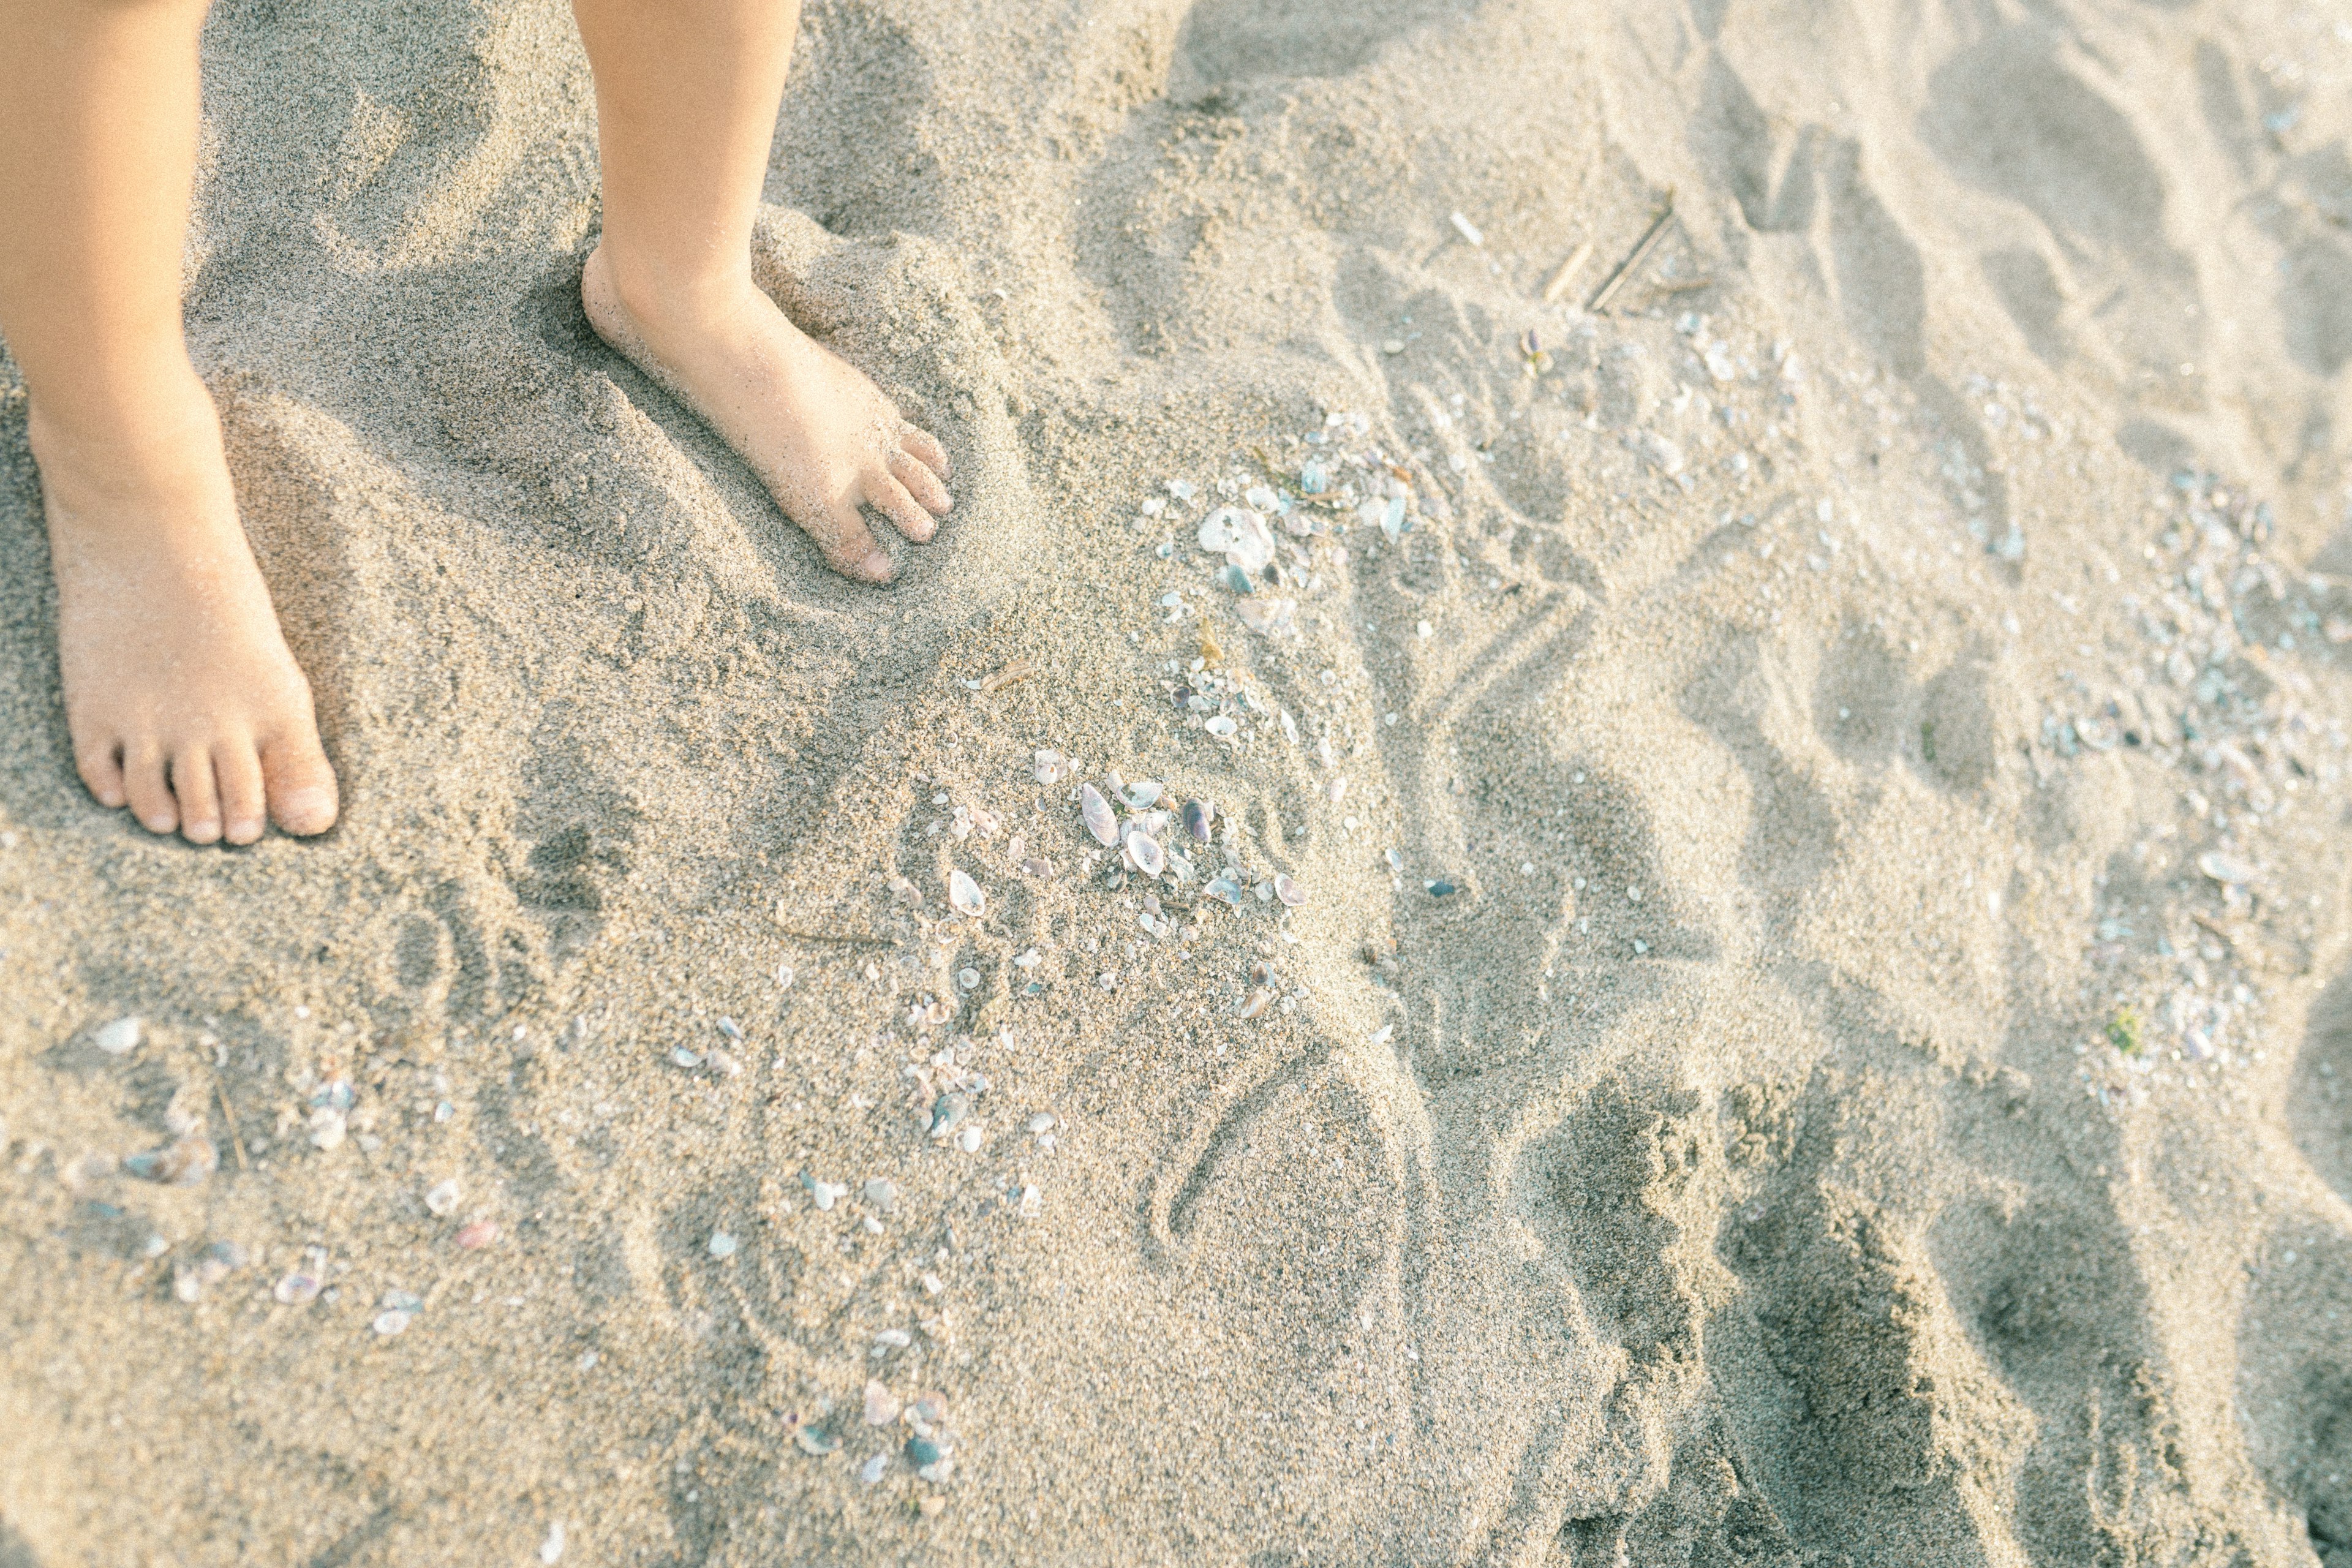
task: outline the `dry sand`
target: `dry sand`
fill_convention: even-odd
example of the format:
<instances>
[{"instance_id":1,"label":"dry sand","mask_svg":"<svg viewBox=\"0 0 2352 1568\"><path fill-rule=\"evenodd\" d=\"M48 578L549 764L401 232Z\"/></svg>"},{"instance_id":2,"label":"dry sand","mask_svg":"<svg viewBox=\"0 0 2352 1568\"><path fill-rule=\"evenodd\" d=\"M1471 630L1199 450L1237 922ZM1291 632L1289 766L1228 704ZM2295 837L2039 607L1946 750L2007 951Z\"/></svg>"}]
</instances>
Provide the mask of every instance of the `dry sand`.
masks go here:
<instances>
[{"instance_id":1,"label":"dry sand","mask_svg":"<svg viewBox=\"0 0 2352 1568\"><path fill-rule=\"evenodd\" d=\"M585 331L572 290L597 222L589 78L557 5L243 3L214 17L191 313L255 534L346 781L348 817L328 840L193 852L91 807L69 768L21 388L0 374L0 1564L675 1563L2352 1564L2352 957L2346 943L2352 664L2352 12L2339 3L1577 4L1465 0L843 0L812 5L774 156L762 265L789 309L907 399L954 450L962 510L889 594L829 577L722 447ZM1115 880L1080 826L1076 785L1117 771L1220 809L1189 881ZM1197 542L1205 511L1263 483L1295 499L1252 613ZM1673 188L1675 216L1604 314L1579 308ZM184 1138L184 1186L121 1163ZM926 1136L951 1090L977 1147ZM950 909L952 869L985 894L977 920ZM1346 504L1301 500L1311 458ZM1589 242L1565 300L1543 285Z\"/></svg>"}]
</instances>

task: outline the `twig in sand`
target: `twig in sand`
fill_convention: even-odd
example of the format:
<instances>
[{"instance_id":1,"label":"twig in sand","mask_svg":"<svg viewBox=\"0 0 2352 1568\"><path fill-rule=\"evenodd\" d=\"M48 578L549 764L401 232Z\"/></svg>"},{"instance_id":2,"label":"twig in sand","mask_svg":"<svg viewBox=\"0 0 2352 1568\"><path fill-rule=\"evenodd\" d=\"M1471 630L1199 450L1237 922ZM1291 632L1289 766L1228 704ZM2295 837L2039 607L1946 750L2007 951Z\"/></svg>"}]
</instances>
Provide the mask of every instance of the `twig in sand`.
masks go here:
<instances>
[{"instance_id":1,"label":"twig in sand","mask_svg":"<svg viewBox=\"0 0 2352 1568\"><path fill-rule=\"evenodd\" d=\"M1593 247L1591 240L1588 239L1580 244L1550 278L1541 293L1542 303L1552 305L1565 295L1576 274L1590 257Z\"/></svg>"},{"instance_id":2,"label":"twig in sand","mask_svg":"<svg viewBox=\"0 0 2352 1568\"><path fill-rule=\"evenodd\" d=\"M215 1089L224 1111L228 1138L241 1171L247 1171L250 1169L238 1129L236 1115L226 1093L225 1083L216 1079Z\"/></svg>"},{"instance_id":3,"label":"twig in sand","mask_svg":"<svg viewBox=\"0 0 2352 1568\"><path fill-rule=\"evenodd\" d=\"M1675 192L1669 186L1662 207L1643 234L1626 256L1601 284L1587 302L1586 310L1596 314L1603 310L1619 288L1652 250L1674 215Z\"/></svg>"},{"instance_id":4,"label":"twig in sand","mask_svg":"<svg viewBox=\"0 0 2352 1568\"><path fill-rule=\"evenodd\" d=\"M788 938L814 943L883 948L897 945L892 939L852 933L831 933L804 931L779 927L779 934Z\"/></svg>"},{"instance_id":5,"label":"twig in sand","mask_svg":"<svg viewBox=\"0 0 2352 1568\"><path fill-rule=\"evenodd\" d=\"M999 670L982 679L979 689L984 695L991 694L1028 679L1035 673L1034 666L1025 659L1015 659Z\"/></svg>"}]
</instances>

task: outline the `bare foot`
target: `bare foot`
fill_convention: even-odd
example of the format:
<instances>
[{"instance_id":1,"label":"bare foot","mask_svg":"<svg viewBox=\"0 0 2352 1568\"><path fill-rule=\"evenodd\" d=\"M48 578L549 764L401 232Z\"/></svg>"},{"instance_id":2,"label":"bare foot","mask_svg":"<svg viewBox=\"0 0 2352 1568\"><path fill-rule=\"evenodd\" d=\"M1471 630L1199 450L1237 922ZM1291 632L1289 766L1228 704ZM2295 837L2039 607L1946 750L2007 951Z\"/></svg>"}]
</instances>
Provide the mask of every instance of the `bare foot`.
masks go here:
<instances>
[{"instance_id":1,"label":"bare foot","mask_svg":"<svg viewBox=\"0 0 2352 1568\"><path fill-rule=\"evenodd\" d=\"M872 381L803 333L746 275L721 286L664 292L651 287L623 290L602 245L586 262L581 290L585 313L603 340L703 418L750 466L788 516L806 531L836 570L866 583L887 583L895 570L861 516L862 505L879 510L911 542L927 542L950 508L947 455L933 437L908 423Z\"/></svg>"},{"instance_id":2,"label":"bare foot","mask_svg":"<svg viewBox=\"0 0 2352 1568\"><path fill-rule=\"evenodd\" d=\"M68 727L81 779L101 805L130 807L142 826L158 835L177 830L194 844L254 842L271 816L289 834L322 833L338 816L337 781L320 746L309 685L287 647L238 518L215 411L193 373L184 386L163 399L171 413L97 436L58 429L33 408L27 431L40 472L58 595L60 666Z\"/></svg>"}]
</instances>

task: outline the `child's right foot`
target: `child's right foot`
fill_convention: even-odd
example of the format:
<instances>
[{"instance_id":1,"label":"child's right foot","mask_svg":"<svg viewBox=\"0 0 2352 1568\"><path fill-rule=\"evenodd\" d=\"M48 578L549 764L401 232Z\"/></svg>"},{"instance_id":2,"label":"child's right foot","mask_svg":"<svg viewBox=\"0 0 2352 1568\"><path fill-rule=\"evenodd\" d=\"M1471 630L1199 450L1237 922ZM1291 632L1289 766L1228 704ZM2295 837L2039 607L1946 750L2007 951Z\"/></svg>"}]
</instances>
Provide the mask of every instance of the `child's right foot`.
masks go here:
<instances>
[{"instance_id":1,"label":"child's right foot","mask_svg":"<svg viewBox=\"0 0 2352 1568\"><path fill-rule=\"evenodd\" d=\"M287 646L238 518L214 406L191 372L168 416L96 434L61 429L33 410L28 433L40 473L58 595L59 672L79 776L101 805L129 808L150 832L181 834L192 843L252 843L272 817L289 834L322 833L338 816L337 782L319 742L310 687Z\"/></svg>"}]
</instances>

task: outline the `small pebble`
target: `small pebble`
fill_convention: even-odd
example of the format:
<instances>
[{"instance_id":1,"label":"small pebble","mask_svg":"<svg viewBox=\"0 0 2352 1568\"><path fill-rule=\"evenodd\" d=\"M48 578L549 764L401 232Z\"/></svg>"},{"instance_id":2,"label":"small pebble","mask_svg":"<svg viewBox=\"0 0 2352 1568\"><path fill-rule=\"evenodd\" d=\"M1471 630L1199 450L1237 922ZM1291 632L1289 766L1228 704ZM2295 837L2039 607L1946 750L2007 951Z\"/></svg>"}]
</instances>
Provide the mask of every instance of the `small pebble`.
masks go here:
<instances>
[{"instance_id":1,"label":"small pebble","mask_svg":"<svg viewBox=\"0 0 2352 1568\"><path fill-rule=\"evenodd\" d=\"M566 1540L565 1525L561 1520L551 1524L547 1533L538 1550L538 1558L542 1564L552 1565L560 1560L565 1549Z\"/></svg>"},{"instance_id":2,"label":"small pebble","mask_svg":"<svg viewBox=\"0 0 2352 1568\"><path fill-rule=\"evenodd\" d=\"M731 1234L722 1231L716 1231L710 1237L708 1243L709 1253L715 1258L724 1259L734 1255L738 1248L738 1241Z\"/></svg>"},{"instance_id":3,"label":"small pebble","mask_svg":"<svg viewBox=\"0 0 2352 1568\"><path fill-rule=\"evenodd\" d=\"M975 1152L982 1146L982 1135L981 1128L975 1124L963 1126L955 1138L958 1145L964 1152Z\"/></svg>"},{"instance_id":4,"label":"small pebble","mask_svg":"<svg viewBox=\"0 0 2352 1568\"><path fill-rule=\"evenodd\" d=\"M1039 1112L1029 1119L1026 1125L1027 1131L1033 1134L1039 1134L1051 1131L1056 1124L1056 1118L1049 1112Z\"/></svg>"},{"instance_id":5,"label":"small pebble","mask_svg":"<svg viewBox=\"0 0 2352 1568\"><path fill-rule=\"evenodd\" d=\"M428 1190L424 1199L429 1213L436 1216L445 1216L455 1211L460 1201L461 1194L458 1184L454 1180L446 1180Z\"/></svg>"},{"instance_id":6,"label":"small pebble","mask_svg":"<svg viewBox=\"0 0 2352 1568\"><path fill-rule=\"evenodd\" d=\"M91 1037L93 1045L108 1055L121 1057L137 1048L143 1039L143 1020L135 1015L116 1019L93 1031Z\"/></svg>"},{"instance_id":7,"label":"small pebble","mask_svg":"<svg viewBox=\"0 0 2352 1568\"><path fill-rule=\"evenodd\" d=\"M887 1215L894 1211L898 1196L898 1190L893 1183L887 1179L879 1177L867 1180L864 1184L862 1194L865 1204Z\"/></svg>"}]
</instances>

